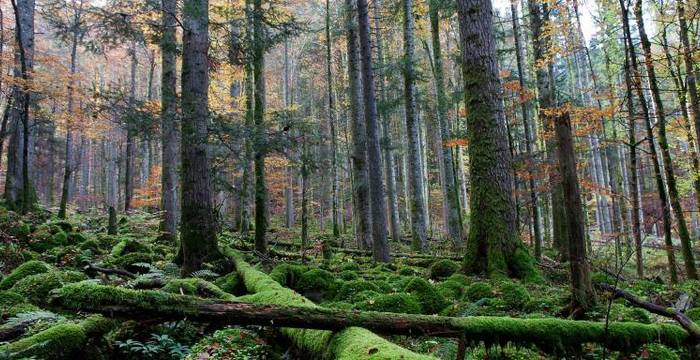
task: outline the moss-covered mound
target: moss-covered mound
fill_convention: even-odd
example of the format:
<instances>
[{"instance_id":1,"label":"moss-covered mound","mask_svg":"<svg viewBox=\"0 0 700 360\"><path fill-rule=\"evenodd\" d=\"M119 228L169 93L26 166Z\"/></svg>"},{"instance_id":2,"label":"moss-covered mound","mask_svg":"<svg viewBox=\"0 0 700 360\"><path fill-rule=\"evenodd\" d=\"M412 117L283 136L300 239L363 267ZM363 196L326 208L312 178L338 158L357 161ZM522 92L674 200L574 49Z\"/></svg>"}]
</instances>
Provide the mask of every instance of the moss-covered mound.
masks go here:
<instances>
[{"instance_id":1,"label":"moss-covered mound","mask_svg":"<svg viewBox=\"0 0 700 360\"><path fill-rule=\"evenodd\" d=\"M26 262L22 264L6 277L0 281L0 289L8 289L12 287L16 283L22 279L28 276L47 272L50 270L50 266L44 262L35 260L31 260Z\"/></svg>"}]
</instances>

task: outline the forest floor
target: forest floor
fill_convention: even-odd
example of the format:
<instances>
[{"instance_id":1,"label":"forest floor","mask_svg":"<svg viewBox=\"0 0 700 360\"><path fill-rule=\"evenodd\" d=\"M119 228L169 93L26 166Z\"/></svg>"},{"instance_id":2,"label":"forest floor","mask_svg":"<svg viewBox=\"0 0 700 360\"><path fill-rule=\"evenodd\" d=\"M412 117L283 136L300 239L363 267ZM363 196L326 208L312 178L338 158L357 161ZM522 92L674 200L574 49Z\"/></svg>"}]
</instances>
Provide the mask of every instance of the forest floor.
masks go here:
<instances>
[{"instance_id":1,"label":"forest floor","mask_svg":"<svg viewBox=\"0 0 700 360\"><path fill-rule=\"evenodd\" d=\"M573 358L596 359L690 359L689 349L681 343L685 333L668 319L631 306L620 300L609 302L602 296L587 317L591 328L600 325L606 335L584 334L557 317L569 302L567 266L551 260L539 266L544 279L538 283L522 283L512 280L492 280L460 274L459 263L446 257L411 256L408 245L392 243L393 251L404 255L387 264L376 264L361 254L330 249L328 236L315 231L302 264L296 231L273 225L270 237L272 251L264 266L257 265L259 257L249 250L251 244L238 234L223 231L219 238L225 254L234 254L236 271L225 273L221 262L183 278L174 262L176 246L158 239L158 216L136 212L119 220L119 235L107 235L105 216L75 215L62 222L43 210L23 217L0 206L0 312L0 358L75 359L314 359L319 358L390 359L394 353L454 360L462 348L466 359L548 359ZM449 316L466 320L467 337L386 335L381 339L368 332L336 336L324 331L283 330L270 326L213 323L197 320L197 309L181 320L167 319L144 312L122 310L132 305L139 309L153 309L153 314L161 314L174 307L181 311L202 298L202 304L240 302L349 310L357 314L369 311ZM595 246L594 281L612 283L645 300L666 307L679 307L694 321L700 320L700 282L688 281L672 286L662 281L664 255L659 250L645 249L649 279L632 281L631 263L625 261L620 280L610 275L616 273L611 247ZM581 344L576 337L606 338L617 340ZM364 354L353 348L358 337L370 343ZM346 235L333 245L355 246L351 238ZM550 322L528 322L524 319L555 319ZM478 331L470 319L481 322ZM434 253L448 254L435 246ZM644 335L647 329L658 335Z\"/></svg>"}]
</instances>

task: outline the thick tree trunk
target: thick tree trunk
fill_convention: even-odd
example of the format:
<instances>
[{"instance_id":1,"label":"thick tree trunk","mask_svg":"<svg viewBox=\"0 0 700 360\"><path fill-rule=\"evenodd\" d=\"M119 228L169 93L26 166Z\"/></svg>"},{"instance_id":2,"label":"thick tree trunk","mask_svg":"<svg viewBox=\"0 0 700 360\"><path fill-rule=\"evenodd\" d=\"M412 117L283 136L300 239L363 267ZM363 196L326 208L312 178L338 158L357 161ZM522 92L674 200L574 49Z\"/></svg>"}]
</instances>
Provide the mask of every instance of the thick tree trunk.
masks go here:
<instances>
[{"instance_id":1,"label":"thick tree trunk","mask_svg":"<svg viewBox=\"0 0 700 360\"><path fill-rule=\"evenodd\" d=\"M696 138L698 141L698 146L700 146L700 97L698 94L695 64L693 57L693 51L689 39L689 29L688 20L686 16L685 0L676 0L677 11L677 15L679 22L679 37L681 41L683 56L683 62L685 67L686 83L690 100L690 114L695 124ZM700 176L696 173L695 176ZM693 10L698 11L697 8Z\"/></svg>"},{"instance_id":2,"label":"thick tree trunk","mask_svg":"<svg viewBox=\"0 0 700 360\"><path fill-rule=\"evenodd\" d=\"M519 239L513 197L512 161L508 143L496 55L492 6L490 0L459 0L457 4L460 30L461 54L465 92L470 163L471 196L470 203L471 223L463 269L471 273L486 273L490 276L513 276L525 278L533 278L538 276L534 268L533 260Z\"/></svg>"},{"instance_id":3,"label":"thick tree trunk","mask_svg":"<svg viewBox=\"0 0 700 360\"><path fill-rule=\"evenodd\" d=\"M390 258L389 248L387 238L387 230L385 206L385 196L384 185L382 181L382 164L379 127L377 116L377 109L375 95L375 89L372 59L369 18L367 0L357 0L358 12L359 37L362 71L364 106L364 112L368 142L368 153L372 220L373 252L375 261L388 262Z\"/></svg>"},{"instance_id":4,"label":"thick tree trunk","mask_svg":"<svg viewBox=\"0 0 700 360\"><path fill-rule=\"evenodd\" d=\"M391 239L397 242L401 240L401 227L399 211L395 161L392 140L392 135L391 118L386 111L380 111L378 115L381 126L382 134L382 141L384 157L384 168L386 183L386 192L388 204ZM384 70L384 60L382 34L380 23L380 12L381 0L373 0L373 6L374 28L377 63L376 62L377 79L380 101L385 104L387 101Z\"/></svg>"},{"instance_id":5,"label":"thick tree trunk","mask_svg":"<svg viewBox=\"0 0 700 360\"><path fill-rule=\"evenodd\" d=\"M416 105L416 100L414 52L414 37L413 0L403 0L403 35L404 57L403 62L404 90L404 100L408 143L409 171L409 177L411 185L410 200L412 235L412 246L415 251L425 251L427 247L427 220L425 214L426 208L423 178L420 133L421 124Z\"/></svg>"},{"instance_id":6,"label":"thick tree trunk","mask_svg":"<svg viewBox=\"0 0 700 360\"><path fill-rule=\"evenodd\" d=\"M328 120L330 132L330 139L331 145L330 152L331 162L330 160L331 174L331 199L333 236L336 238L340 235L340 231L338 201L338 191L339 183L337 171L337 145L336 122L336 116L335 101L333 92L331 47L330 12L330 0L326 0L325 28L326 46L326 77L328 110Z\"/></svg>"},{"instance_id":7,"label":"thick tree trunk","mask_svg":"<svg viewBox=\"0 0 700 360\"><path fill-rule=\"evenodd\" d=\"M463 245L462 222L461 217L459 191L455 172L452 146L445 143L453 138L449 123L447 98L445 92L445 83L440 37L440 19L439 4L434 0L429 0L429 6L432 44L433 50L434 72L437 101L438 130L440 143L438 145L441 154L440 158L444 176L442 180L443 186L443 195L445 203L445 219L449 237L457 249L461 249Z\"/></svg>"},{"instance_id":8,"label":"thick tree trunk","mask_svg":"<svg viewBox=\"0 0 700 360\"><path fill-rule=\"evenodd\" d=\"M184 32L183 37L182 82L182 159L181 163L182 183L182 214L181 239L182 273L188 275L201 267L202 263L211 261L221 257L217 244L217 226L212 201L207 141L207 125L209 117L208 100L209 76L209 66L207 54L209 45L208 27L209 29L208 0L185 0L183 11Z\"/></svg>"},{"instance_id":9,"label":"thick tree trunk","mask_svg":"<svg viewBox=\"0 0 700 360\"><path fill-rule=\"evenodd\" d=\"M285 226L288 228L292 228L295 223L294 191L294 183L295 173L292 165L288 164L286 168L286 183L284 192L285 206ZM292 103L292 97L290 93L290 82L289 77L290 73L289 54L289 39L285 39L284 43L283 76L283 89L284 105L288 108Z\"/></svg>"},{"instance_id":10,"label":"thick tree trunk","mask_svg":"<svg viewBox=\"0 0 700 360\"><path fill-rule=\"evenodd\" d=\"M162 0L162 9L161 20L163 31L160 45L162 66L161 73L161 95L162 161L161 184L162 215L160 224L161 238L172 242L177 239L177 232L178 214L177 210L178 198L178 176L177 172L178 162L178 139L180 135L179 124L177 117L177 73L176 69L177 55L176 23L177 9L177 0Z\"/></svg>"},{"instance_id":11,"label":"thick tree trunk","mask_svg":"<svg viewBox=\"0 0 700 360\"><path fill-rule=\"evenodd\" d=\"M357 38L356 1L352 0L345 0L346 14L348 70L349 88L349 100L352 129L352 167L354 216L356 224L356 234L358 247L370 249L372 244L369 178L367 155L367 137L366 124L362 116L361 81L360 64L358 51L359 47Z\"/></svg>"},{"instance_id":12,"label":"thick tree trunk","mask_svg":"<svg viewBox=\"0 0 700 360\"><path fill-rule=\"evenodd\" d=\"M666 116L656 76L651 49L651 44L646 33L645 28L642 11L642 0L637 0L635 4L634 13L637 21L638 29L645 58L645 62L650 89L655 106L658 130L658 137L659 145L663 158L670 203L676 218L676 226L683 250L683 256L686 272L689 279L697 280L698 276L689 233L685 220L685 216L681 204L674 171L674 167L670 153L666 132Z\"/></svg>"}]
</instances>

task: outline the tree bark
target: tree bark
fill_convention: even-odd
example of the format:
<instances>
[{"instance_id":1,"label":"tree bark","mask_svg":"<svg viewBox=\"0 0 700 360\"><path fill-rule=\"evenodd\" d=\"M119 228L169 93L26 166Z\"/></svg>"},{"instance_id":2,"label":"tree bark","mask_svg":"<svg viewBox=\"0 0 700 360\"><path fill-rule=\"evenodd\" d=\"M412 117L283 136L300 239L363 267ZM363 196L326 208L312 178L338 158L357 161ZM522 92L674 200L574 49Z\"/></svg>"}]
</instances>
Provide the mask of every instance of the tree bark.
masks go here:
<instances>
[{"instance_id":1,"label":"tree bark","mask_svg":"<svg viewBox=\"0 0 700 360\"><path fill-rule=\"evenodd\" d=\"M208 27L209 29L208 0L185 0L183 10L184 32L183 37L182 82L182 159L181 163L182 179L182 214L181 239L182 273L188 275L201 267L202 263L221 258L217 245L217 226L212 201L207 141L207 124L209 119L208 100L209 76L208 50L209 44Z\"/></svg>"},{"instance_id":2,"label":"tree bark","mask_svg":"<svg viewBox=\"0 0 700 360\"><path fill-rule=\"evenodd\" d=\"M267 252L267 242L266 238L267 222L267 192L265 180L265 150L266 140L264 123L265 101L265 81L264 76L265 58L265 37L263 19L262 0L253 0L253 19L253 74L255 90L254 93L254 108L253 117L255 132L253 147L254 149L254 163L255 185L254 199L255 201L255 238L256 250L263 255Z\"/></svg>"},{"instance_id":3,"label":"tree bark","mask_svg":"<svg viewBox=\"0 0 700 360\"><path fill-rule=\"evenodd\" d=\"M505 121L496 55L495 38L493 33L492 6L490 0L459 0L457 4L460 31L461 55L465 88L470 166L471 194L470 205L471 221L470 232L463 266L467 273L485 273L491 276L512 276L528 278L537 276L530 256L518 238L514 201L513 196L512 162Z\"/></svg>"},{"instance_id":4,"label":"tree bark","mask_svg":"<svg viewBox=\"0 0 700 360\"><path fill-rule=\"evenodd\" d=\"M337 145L336 122L336 116L335 101L333 92L332 71L332 61L331 54L332 48L331 44L330 17L330 0L326 0L325 28L326 46L326 69L328 112L328 120L330 132L330 140L331 144L330 155L331 159L330 163L331 171L331 199L333 236L336 238L340 236L340 231L338 203L338 191L339 183L337 171Z\"/></svg>"},{"instance_id":5,"label":"tree bark","mask_svg":"<svg viewBox=\"0 0 700 360\"><path fill-rule=\"evenodd\" d=\"M663 158L670 203L676 219L676 226L683 250L683 256L686 272L689 279L697 280L698 276L689 233L685 220L685 216L680 201L680 197L677 186L674 171L674 167L670 153L666 132L666 116L656 76L651 49L651 44L646 33L645 28L642 11L642 0L637 0L635 3L634 13L636 18L643 51L644 52L645 62L650 89L655 106L658 130L658 137L659 145Z\"/></svg>"},{"instance_id":6,"label":"tree bark","mask_svg":"<svg viewBox=\"0 0 700 360\"><path fill-rule=\"evenodd\" d=\"M362 71L364 106L364 113L368 142L368 153L372 220L373 254L375 261L386 262L390 261L390 256L386 228L385 197L384 185L382 181L382 162L378 119L375 92L374 76L372 60L369 18L367 0L357 0L358 12L359 37Z\"/></svg>"},{"instance_id":7,"label":"tree bark","mask_svg":"<svg viewBox=\"0 0 700 360\"><path fill-rule=\"evenodd\" d=\"M162 9L161 20L163 31L160 45L162 66L161 73L161 92L162 164L161 182L162 212L160 225L161 237L168 241L174 242L177 238L177 232L178 214L177 210L178 196L178 176L177 171L178 161L179 123L177 117L177 73L176 69L177 57L176 21L177 11L177 0L162 0Z\"/></svg>"}]
</instances>

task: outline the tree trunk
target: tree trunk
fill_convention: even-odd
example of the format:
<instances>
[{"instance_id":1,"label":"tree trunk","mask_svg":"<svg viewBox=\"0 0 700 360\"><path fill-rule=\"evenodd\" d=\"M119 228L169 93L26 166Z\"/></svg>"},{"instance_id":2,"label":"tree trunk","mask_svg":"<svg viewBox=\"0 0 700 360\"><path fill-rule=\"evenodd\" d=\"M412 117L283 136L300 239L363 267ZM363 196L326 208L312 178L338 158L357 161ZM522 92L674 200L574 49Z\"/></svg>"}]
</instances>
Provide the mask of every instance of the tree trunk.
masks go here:
<instances>
[{"instance_id":1,"label":"tree trunk","mask_svg":"<svg viewBox=\"0 0 700 360\"><path fill-rule=\"evenodd\" d=\"M331 144L330 154L331 160L330 165L331 169L331 199L333 236L336 238L340 236L340 228L338 212L338 191L339 183L337 171L337 144L335 104L332 82L331 34L330 27L330 1L326 0L325 28L326 46L326 74L328 110L328 120L330 132Z\"/></svg>"},{"instance_id":2,"label":"tree trunk","mask_svg":"<svg viewBox=\"0 0 700 360\"><path fill-rule=\"evenodd\" d=\"M688 229L686 224L674 173L674 166L671 157L666 132L666 118L659 88L658 87L651 49L651 44L646 34L642 11L642 4L641 0L637 0L635 3L634 13L637 21L638 29L645 59L645 62L650 89L655 106L658 130L658 140L664 163L670 203L676 218L677 231L680 239L683 250L683 256L686 272L689 279L698 280L698 275L692 250L692 246ZM651 136L649 140L654 140Z\"/></svg>"},{"instance_id":3,"label":"tree trunk","mask_svg":"<svg viewBox=\"0 0 700 360\"><path fill-rule=\"evenodd\" d=\"M134 190L134 173L135 151L135 125L127 122L126 127L126 143L125 166L125 175L124 179L125 183L124 198L124 211L129 212L132 207L132 202ZM135 105L136 93L136 75L138 62L136 52L136 45L133 41L130 51L131 62L130 79L129 101L132 111Z\"/></svg>"},{"instance_id":4,"label":"tree trunk","mask_svg":"<svg viewBox=\"0 0 700 360\"><path fill-rule=\"evenodd\" d=\"M285 226L288 228L293 228L295 221L294 192L294 167L289 163L286 168L286 184L284 192L285 204ZM284 104L287 108L292 105L290 90L289 71L290 73L289 54L289 40L285 39L284 43L283 76L283 90Z\"/></svg>"},{"instance_id":5,"label":"tree trunk","mask_svg":"<svg viewBox=\"0 0 700 360\"><path fill-rule=\"evenodd\" d=\"M673 249L673 244L671 234L671 216L665 186L661 172L661 168L656 150L647 101L644 95L642 85L642 78L634 45L632 40L629 22L629 13L624 1L620 0L619 2L621 10L623 29L626 44L634 77L632 83L633 83L641 110L649 144L650 151L654 174L660 201L662 208L662 216L664 227L664 234L670 277L671 281L675 284L678 280L675 256Z\"/></svg>"},{"instance_id":6,"label":"tree trunk","mask_svg":"<svg viewBox=\"0 0 700 360\"><path fill-rule=\"evenodd\" d=\"M685 0L676 0L677 11L677 15L679 22L679 39L680 37L683 53L683 59L686 75L686 84L690 100L689 108L691 116L695 124L696 138L698 141L698 146L700 146L700 96L698 95L695 65L693 58L693 51L689 39L689 31L688 20L686 17ZM697 8L693 10L698 11ZM700 175L695 174L696 177Z\"/></svg>"},{"instance_id":7,"label":"tree trunk","mask_svg":"<svg viewBox=\"0 0 700 360\"><path fill-rule=\"evenodd\" d=\"M209 66L207 54L209 45L208 27L209 29L208 0L185 0L183 11L184 32L183 37L182 80L182 159L181 163L182 183L182 216L181 237L182 273L186 276L200 268L202 264L220 258L216 236L217 226L212 201L207 139L207 125L209 118L208 99L209 77Z\"/></svg>"},{"instance_id":8,"label":"tree trunk","mask_svg":"<svg viewBox=\"0 0 700 360\"><path fill-rule=\"evenodd\" d=\"M267 251L266 233L267 227L267 192L265 180L265 144L266 142L264 122L265 102L265 84L264 73L265 61L264 57L266 44L264 31L262 1L260 0L254 0L253 19L253 62L253 74L255 90L254 93L254 106L253 119L255 128L254 155L255 191L255 238L256 250L264 255Z\"/></svg>"},{"instance_id":9,"label":"tree trunk","mask_svg":"<svg viewBox=\"0 0 700 360\"><path fill-rule=\"evenodd\" d=\"M403 0L403 38L404 54L403 65L404 87L404 99L408 145L409 169L409 178L411 183L410 200L412 235L412 246L414 251L425 251L427 247L427 220L425 214L426 209L422 165L420 133L421 122L416 107L416 100L414 52L414 37L413 0Z\"/></svg>"},{"instance_id":10,"label":"tree trunk","mask_svg":"<svg viewBox=\"0 0 700 360\"><path fill-rule=\"evenodd\" d=\"M386 192L388 204L391 237L393 241L400 241L401 237L401 229L396 178L395 154L392 143L392 135L391 118L386 111L379 111L378 115L381 126L382 134L382 141L384 157L384 168L386 183ZM384 60L382 34L380 23L380 12L381 0L373 0L374 31L377 61L376 66L377 76L377 82L379 86L379 98L382 104L386 104L387 100L384 70Z\"/></svg>"},{"instance_id":11,"label":"tree trunk","mask_svg":"<svg viewBox=\"0 0 700 360\"><path fill-rule=\"evenodd\" d=\"M390 260L389 248L387 238L384 185L382 181L382 163L379 128L375 95L375 89L372 59L369 18L367 0L357 0L358 12L359 35L364 103L364 114L367 132L370 190L372 219L373 255L375 261L386 262Z\"/></svg>"},{"instance_id":12,"label":"tree trunk","mask_svg":"<svg viewBox=\"0 0 700 360\"><path fill-rule=\"evenodd\" d=\"M564 192L564 202L567 213L566 217L568 221L569 236L568 240L569 248L569 260L571 279L571 308L572 314L578 310L585 312L593 305L593 293L590 276L590 271L586 251L586 243L583 208L579 186L576 164L576 159L571 124L568 111L555 119L555 128L558 147L559 168L561 173Z\"/></svg>"},{"instance_id":13,"label":"tree trunk","mask_svg":"<svg viewBox=\"0 0 700 360\"><path fill-rule=\"evenodd\" d=\"M162 214L160 225L161 237L167 241L174 242L177 238L177 232L178 214L177 210L178 196L178 176L177 172L178 162L178 151L179 125L177 117L177 72L176 68L177 56L176 22L177 10L177 0L162 0L162 10L161 19L163 30L160 44L162 65L161 74L161 89L162 167L161 180Z\"/></svg>"},{"instance_id":14,"label":"tree trunk","mask_svg":"<svg viewBox=\"0 0 700 360\"><path fill-rule=\"evenodd\" d=\"M444 74L440 37L440 21L439 4L434 0L429 0L432 45L433 49L434 72L437 100L437 115L439 123L437 127L440 142L438 145L441 156L444 178L442 179L443 187L443 195L445 203L445 219L449 237L457 249L461 249L463 245L462 223L460 205L459 191L455 172L452 146L446 143L452 139L452 133L449 126L447 97L445 93Z\"/></svg>"},{"instance_id":15,"label":"tree trunk","mask_svg":"<svg viewBox=\"0 0 700 360\"><path fill-rule=\"evenodd\" d=\"M362 116L361 82L360 63L358 53L357 27L356 16L357 12L355 0L345 0L346 15L348 68L349 90L349 100L352 129L352 151L354 212L353 213L356 220L356 233L358 247L368 249L372 247L369 177L367 158L367 136L366 125Z\"/></svg>"},{"instance_id":16,"label":"tree trunk","mask_svg":"<svg viewBox=\"0 0 700 360\"><path fill-rule=\"evenodd\" d=\"M463 269L470 273L485 273L491 276L514 276L524 278L534 278L538 276L534 268L533 261L518 237L513 196L512 161L508 143L496 54L491 2L487 0L459 0L457 4L460 30L461 55L465 88L470 166L471 194L470 205L471 223Z\"/></svg>"},{"instance_id":17,"label":"tree trunk","mask_svg":"<svg viewBox=\"0 0 700 360\"><path fill-rule=\"evenodd\" d=\"M539 201L536 189L534 174L532 170L534 166L533 144L535 144L535 140L531 128L531 122L528 103L524 102L520 105L525 137L526 154L530 162L528 166L528 184L530 195L531 217L534 239L534 255L537 260L541 259L542 251L542 237L540 225ZM517 4L515 0L510 0L513 31L515 43L516 60L520 90L524 95L527 88L525 82L525 76L522 43L520 29L520 23L518 19L518 15Z\"/></svg>"}]
</instances>

